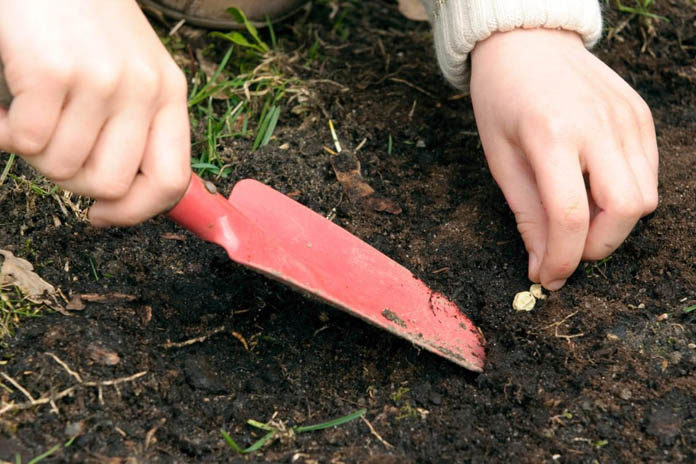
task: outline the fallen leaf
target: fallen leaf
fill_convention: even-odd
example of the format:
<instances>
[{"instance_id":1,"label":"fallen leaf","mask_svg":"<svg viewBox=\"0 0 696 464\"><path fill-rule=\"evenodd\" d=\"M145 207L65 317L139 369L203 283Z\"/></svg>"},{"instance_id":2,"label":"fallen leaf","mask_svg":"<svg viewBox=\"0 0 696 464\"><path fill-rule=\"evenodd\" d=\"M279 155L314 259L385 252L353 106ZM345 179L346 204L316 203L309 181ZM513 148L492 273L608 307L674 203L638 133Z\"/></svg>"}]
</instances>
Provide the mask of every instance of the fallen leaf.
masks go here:
<instances>
[{"instance_id":1,"label":"fallen leaf","mask_svg":"<svg viewBox=\"0 0 696 464\"><path fill-rule=\"evenodd\" d=\"M101 365L113 366L118 364L120 362L120 358L118 354L112 350L111 350L96 343L92 343L87 346L87 350L89 358L94 362Z\"/></svg>"},{"instance_id":2,"label":"fallen leaf","mask_svg":"<svg viewBox=\"0 0 696 464\"><path fill-rule=\"evenodd\" d=\"M33 271L33 265L25 259L16 257L10 251L4 250L0 250L0 255L4 256L4 261L0 270L0 286L8 285L15 286L33 303L45 304L52 308L62 310L62 306L58 302L56 289Z\"/></svg>"},{"instance_id":3,"label":"fallen leaf","mask_svg":"<svg viewBox=\"0 0 696 464\"><path fill-rule=\"evenodd\" d=\"M374 190L363 178L360 171L360 162L355 154L348 150L344 150L330 157L330 162L335 173L338 181L351 202L358 204L362 204L378 212L385 212L397 215L402 212L401 207L392 200L376 195Z\"/></svg>"}]
</instances>

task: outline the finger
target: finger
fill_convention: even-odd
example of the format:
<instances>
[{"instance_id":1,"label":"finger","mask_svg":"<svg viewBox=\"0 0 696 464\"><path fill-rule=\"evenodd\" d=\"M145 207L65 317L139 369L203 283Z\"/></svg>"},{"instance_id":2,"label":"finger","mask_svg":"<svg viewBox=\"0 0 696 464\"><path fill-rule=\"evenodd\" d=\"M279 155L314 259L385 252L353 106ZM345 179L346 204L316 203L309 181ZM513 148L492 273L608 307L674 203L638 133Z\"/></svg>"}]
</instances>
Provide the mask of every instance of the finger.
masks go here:
<instances>
[{"instance_id":1,"label":"finger","mask_svg":"<svg viewBox=\"0 0 696 464\"><path fill-rule=\"evenodd\" d=\"M47 145L57 125L66 96L66 91L64 87L59 85L52 85L48 83L29 88L25 91L17 92L7 112L0 113L0 148L17 153L25 157L30 157L41 153Z\"/></svg>"},{"instance_id":2,"label":"finger","mask_svg":"<svg viewBox=\"0 0 696 464\"><path fill-rule=\"evenodd\" d=\"M657 206L658 201L657 184L657 174L655 169L653 169L650 157L645 151L638 138L632 137L624 142L625 158L632 174L634 182L640 194L642 205L640 216L647 215L654 211Z\"/></svg>"},{"instance_id":3,"label":"finger","mask_svg":"<svg viewBox=\"0 0 696 464\"><path fill-rule=\"evenodd\" d=\"M547 234L547 218L537 190L536 180L529 164L520 149L506 143L500 143L486 151L490 171L501 189L515 217L517 226L529 255L528 272L529 279L534 282L539 282L539 275L541 260L545 253Z\"/></svg>"},{"instance_id":4,"label":"finger","mask_svg":"<svg viewBox=\"0 0 696 464\"><path fill-rule=\"evenodd\" d=\"M72 178L82 167L92 150L106 120L106 113L102 103L90 94L81 93L80 95L69 99L49 143L44 151L39 155L32 157L31 162L36 169L45 174L54 181L61 182Z\"/></svg>"},{"instance_id":5,"label":"finger","mask_svg":"<svg viewBox=\"0 0 696 464\"><path fill-rule=\"evenodd\" d=\"M545 148L537 145L526 148L527 156L534 171L541 200L548 219L548 228L545 252L542 260L539 277L543 286L550 290L556 290L563 286L566 280L576 269L581 259L589 226L589 208L586 190L578 155L573 148L559 144L548 143Z\"/></svg>"},{"instance_id":6,"label":"finger","mask_svg":"<svg viewBox=\"0 0 696 464\"><path fill-rule=\"evenodd\" d=\"M152 124L141 168L127 194L118 200L99 200L90 208L89 217L93 225L101 227L116 225L122 226L133 225L146 220L155 215L174 206L186 190L191 175L190 164L190 140L187 108L184 100L164 106L156 115Z\"/></svg>"},{"instance_id":7,"label":"finger","mask_svg":"<svg viewBox=\"0 0 696 464\"><path fill-rule=\"evenodd\" d=\"M619 144L614 141L605 138L590 143L584 151L584 156L587 160L587 168L590 175L590 183L591 195L599 210L591 223L582 257L589 260L602 259L611 254L623 241L628 235L641 215L644 208L643 198L635 179L631 167L621 151Z\"/></svg>"},{"instance_id":8,"label":"finger","mask_svg":"<svg viewBox=\"0 0 696 464\"><path fill-rule=\"evenodd\" d=\"M140 167L144 154L149 127L150 114L146 108L138 107L129 107L127 111L121 111L106 122L93 150L82 169L67 181L59 183L61 187L77 194L90 196L96 199L119 199L128 193Z\"/></svg>"}]
</instances>

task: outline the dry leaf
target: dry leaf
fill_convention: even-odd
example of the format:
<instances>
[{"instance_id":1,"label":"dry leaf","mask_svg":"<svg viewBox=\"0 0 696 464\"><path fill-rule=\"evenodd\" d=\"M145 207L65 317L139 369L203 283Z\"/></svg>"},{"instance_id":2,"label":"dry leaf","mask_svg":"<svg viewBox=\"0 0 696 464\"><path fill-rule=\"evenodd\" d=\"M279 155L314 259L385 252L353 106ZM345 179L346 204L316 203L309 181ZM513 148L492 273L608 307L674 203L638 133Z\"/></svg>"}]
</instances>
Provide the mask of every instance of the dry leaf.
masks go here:
<instances>
[{"instance_id":1,"label":"dry leaf","mask_svg":"<svg viewBox=\"0 0 696 464\"><path fill-rule=\"evenodd\" d=\"M347 196L348 196L351 202L359 204L361 203L375 211L386 212L397 215L402 212L400 206L393 201L389 199L375 195L375 191L363 178L360 171L360 162L355 154L348 150L344 150L330 157L330 161L337 178Z\"/></svg>"},{"instance_id":2,"label":"dry leaf","mask_svg":"<svg viewBox=\"0 0 696 464\"><path fill-rule=\"evenodd\" d=\"M90 359L97 364L111 366L117 365L120 361L119 355L114 351L110 349L100 345L96 343L90 343L87 347L87 352Z\"/></svg>"},{"instance_id":3,"label":"dry leaf","mask_svg":"<svg viewBox=\"0 0 696 464\"><path fill-rule=\"evenodd\" d=\"M0 250L0 255L4 256L4 261L0 270L0 286L9 285L18 287L21 291L31 302L45 304L50 307L56 309L62 309L62 307L58 302L56 289L33 271L33 265L28 261L24 259L16 257L10 251L4 250Z\"/></svg>"}]
</instances>

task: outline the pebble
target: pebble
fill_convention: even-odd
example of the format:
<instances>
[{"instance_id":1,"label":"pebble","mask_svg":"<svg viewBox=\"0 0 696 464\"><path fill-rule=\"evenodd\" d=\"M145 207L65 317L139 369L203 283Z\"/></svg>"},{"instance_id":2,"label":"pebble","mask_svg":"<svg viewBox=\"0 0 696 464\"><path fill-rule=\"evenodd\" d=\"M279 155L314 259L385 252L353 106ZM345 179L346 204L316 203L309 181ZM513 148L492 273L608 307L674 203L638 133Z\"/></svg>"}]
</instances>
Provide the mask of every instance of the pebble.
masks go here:
<instances>
[{"instance_id":1,"label":"pebble","mask_svg":"<svg viewBox=\"0 0 696 464\"><path fill-rule=\"evenodd\" d=\"M677 351L672 351L674 352L670 353L669 358L671 364L677 364L681 361L682 357L682 356L681 352Z\"/></svg>"},{"instance_id":2,"label":"pebble","mask_svg":"<svg viewBox=\"0 0 696 464\"><path fill-rule=\"evenodd\" d=\"M210 364L208 360L201 356L192 356L187 357L184 363L184 371L187 381L194 389L201 390L211 393L230 393L229 389L223 380Z\"/></svg>"},{"instance_id":3,"label":"pebble","mask_svg":"<svg viewBox=\"0 0 696 464\"><path fill-rule=\"evenodd\" d=\"M620 392L619 394L620 398L627 401L631 399L632 398L632 394L631 390L627 388L623 388Z\"/></svg>"}]
</instances>

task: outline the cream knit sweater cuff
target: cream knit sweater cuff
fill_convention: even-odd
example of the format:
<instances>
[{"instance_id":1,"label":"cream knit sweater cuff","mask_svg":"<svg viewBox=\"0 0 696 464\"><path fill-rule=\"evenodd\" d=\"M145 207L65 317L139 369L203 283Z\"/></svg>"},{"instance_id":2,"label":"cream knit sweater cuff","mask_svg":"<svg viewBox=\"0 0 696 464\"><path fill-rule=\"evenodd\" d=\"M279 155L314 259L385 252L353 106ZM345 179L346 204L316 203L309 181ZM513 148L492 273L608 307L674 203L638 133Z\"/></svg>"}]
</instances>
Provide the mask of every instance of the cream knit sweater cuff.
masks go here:
<instances>
[{"instance_id":1,"label":"cream knit sweater cuff","mask_svg":"<svg viewBox=\"0 0 696 464\"><path fill-rule=\"evenodd\" d=\"M602 30L602 21L599 0L422 0L425 6L432 24L437 58L444 76L457 88L466 88L468 84L466 61L468 55L478 41L484 40L495 32L503 32L518 28L555 28L578 32L581 35L586 46L591 47L599 40Z\"/></svg>"}]
</instances>

